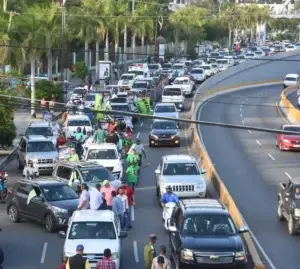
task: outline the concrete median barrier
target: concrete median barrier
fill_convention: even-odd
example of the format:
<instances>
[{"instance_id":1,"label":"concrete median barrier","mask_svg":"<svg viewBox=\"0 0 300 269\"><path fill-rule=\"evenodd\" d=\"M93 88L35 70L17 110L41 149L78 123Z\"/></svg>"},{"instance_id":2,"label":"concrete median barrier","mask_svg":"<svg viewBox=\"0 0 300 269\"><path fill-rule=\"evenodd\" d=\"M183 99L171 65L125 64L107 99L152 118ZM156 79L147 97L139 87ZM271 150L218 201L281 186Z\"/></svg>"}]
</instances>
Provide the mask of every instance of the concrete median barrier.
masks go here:
<instances>
[{"instance_id":1,"label":"concrete median barrier","mask_svg":"<svg viewBox=\"0 0 300 269\"><path fill-rule=\"evenodd\" d=\"M287 88L281 93L280 100L280 109L284 114L289 121L293 123L299 123L300 121L300 110L292 104L288 98L288 95L298 90L298 87L294 86L291 86Z\"/></svg>"}]
</instances>

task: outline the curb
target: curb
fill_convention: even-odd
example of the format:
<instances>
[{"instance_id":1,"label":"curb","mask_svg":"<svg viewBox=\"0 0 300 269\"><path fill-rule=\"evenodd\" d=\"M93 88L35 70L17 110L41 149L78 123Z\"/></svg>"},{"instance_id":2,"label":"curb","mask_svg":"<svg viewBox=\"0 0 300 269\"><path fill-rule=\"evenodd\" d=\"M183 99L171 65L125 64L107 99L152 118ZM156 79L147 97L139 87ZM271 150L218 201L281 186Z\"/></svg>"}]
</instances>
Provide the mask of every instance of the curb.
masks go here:
<instances>
[{"instance_id":1,"label":"curb","mask_svg":"<svg viewBox=\"0 0 300 269\"><path fill-rule=\"evenodd\" d=\"M299 109L292 104L287 97L288 94L287 93L293 92L297 90L297 86L291 86L287 88L281 93L281 95L280 101L278 107L290 123L294 123L295 124L300 122L300 113Z\"/></svg>"}]
</instances>

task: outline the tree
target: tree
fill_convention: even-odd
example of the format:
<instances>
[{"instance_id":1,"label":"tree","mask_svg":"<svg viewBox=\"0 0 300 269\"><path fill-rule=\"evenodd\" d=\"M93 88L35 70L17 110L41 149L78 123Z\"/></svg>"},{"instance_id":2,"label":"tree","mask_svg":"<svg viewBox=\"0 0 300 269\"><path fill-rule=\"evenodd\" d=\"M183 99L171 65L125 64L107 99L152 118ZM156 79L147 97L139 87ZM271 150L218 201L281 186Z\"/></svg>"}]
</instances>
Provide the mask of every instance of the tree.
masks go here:
<instances>
[{"instance_id":1,"label":"tree","mask_svg":"<svg viewBox=\"0 0 300 269\"><path fill-rule=\"evenodd\" d=\"M88 68L86 64L84 63L86 62L77 62L75 65L75 71L73 72L73 76L76 77L80 78L83 83L88 73Z\"/></svg>"}]
</instances>

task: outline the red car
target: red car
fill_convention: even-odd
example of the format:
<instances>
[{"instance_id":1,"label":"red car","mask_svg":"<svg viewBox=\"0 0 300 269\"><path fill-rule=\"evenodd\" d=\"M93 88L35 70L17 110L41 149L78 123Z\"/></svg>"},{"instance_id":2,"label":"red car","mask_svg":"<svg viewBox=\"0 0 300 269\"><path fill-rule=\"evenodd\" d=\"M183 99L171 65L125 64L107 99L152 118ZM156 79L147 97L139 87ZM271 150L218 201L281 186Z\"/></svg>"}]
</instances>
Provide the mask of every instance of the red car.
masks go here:
<instances>
[{"instance_id":1,"label":"red car","mask_svg":"<svg viewBox=\"0 0 300 269\"><path fill-rule=\"evenodd\" d=\"M283 151L284 150L288 151L289 150L300 150L300 134L299 135L294 134L296 135L290 134L292 135L286 134L277 134L276 137L276 146L280 148L279 149ZM283 125L282 128L282 130L287 131L300 132L300 125Z\"/></svg>"}]
</instances>

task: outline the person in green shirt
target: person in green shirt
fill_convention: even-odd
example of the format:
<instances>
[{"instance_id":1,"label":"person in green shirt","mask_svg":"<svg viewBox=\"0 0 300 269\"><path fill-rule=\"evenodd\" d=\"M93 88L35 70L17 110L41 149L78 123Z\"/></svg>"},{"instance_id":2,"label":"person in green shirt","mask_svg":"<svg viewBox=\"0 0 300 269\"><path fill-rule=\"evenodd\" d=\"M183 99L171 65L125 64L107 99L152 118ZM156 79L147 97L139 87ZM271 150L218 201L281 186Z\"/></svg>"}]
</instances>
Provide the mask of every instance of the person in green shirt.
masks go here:
<instances>
[{"instance_id":1,"label":"person in green shirt","mask_svg":"<svg viewBox=\"0 0 300 269\"><path fill-rule=\"evenodd\" d=\"M130 166L133 162L138 163L139 163L140 158L139 154L137 154L135 149L133 149L135 148L131 149L127 156L126 161L127 161L127 165Z\"/></svg>"},{"instance_id":2,"label":"person in green shirt","mask_svg":"<svg viewBox=\"0 0 300 269\"><path fill-rule=\"evenodd\" d=\"M81 128L82 127L78 127L76 132L74 134L75 139L78 141L83 142L85 138L85 136L82 131Z\"/></svg>"},{"instance_id":3,"label":"person in green shirt","mask_svg":"<svg viewBox=\"0 0 300 269\"><path fill-rule=\"evenodd\" d=\"M100 127L98 128L97 128L94 134L94 141L98 144L100 144L104 142L105 135L106 135L104 130Z\"/></svg>"},{"instance_id":4,"label":"person in green shirt","mask_svg":"<svg viewBox=\"0 0 300 269\"><path fill-rule=\"evenodd\" d=\"M68 161L73 162L79 162L79 157L76 152L75 148L72 148L71 151L70 158L69 156Z\"/></svg>"},{"instance_id":5,"label":"person in green shirt","mask_svg":"<svg viewBox=\"0 0 300 269\"><path fill-rule=\"evenodd\" d=\"M127 168L126 172L128 185L132 188L133 192L135 189L135 187L138 181L138 172L140 168L139 167L137 164L137 162L133 160L133 161L129 167Z\"/></svg>"},{"instance_id":6,"label":"person in green shirt","mask_svg":"<svg viewBox=\"0 0 300 269\"><path fill-rule=\"evenodd\" d=\"M155 257L156 257L156 253L155 246L157 238L155 234L150 234L149 237L149 242L145 245L144 250L144 257L145 269L151 269L152 265L152 262Z\"/></svg>"}]
</instances>

